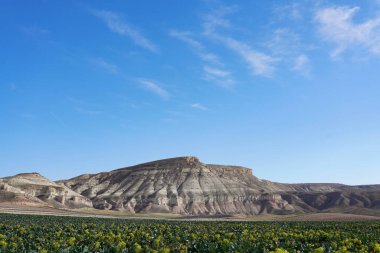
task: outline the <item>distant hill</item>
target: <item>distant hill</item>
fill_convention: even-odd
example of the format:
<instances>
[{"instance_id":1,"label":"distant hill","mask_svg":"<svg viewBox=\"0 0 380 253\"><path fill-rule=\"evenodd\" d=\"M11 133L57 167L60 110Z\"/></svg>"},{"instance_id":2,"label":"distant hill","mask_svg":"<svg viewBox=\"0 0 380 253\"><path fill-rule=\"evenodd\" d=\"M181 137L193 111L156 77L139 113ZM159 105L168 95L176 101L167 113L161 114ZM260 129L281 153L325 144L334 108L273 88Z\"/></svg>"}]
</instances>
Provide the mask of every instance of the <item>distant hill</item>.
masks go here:
<instances>
[{"instance_id":1,"label":"distant hill","mask_svg":"<svg viewBox=\"0 0 380 253\"><path fill-rule=\"evenodd\" d=\"M221 214L241 214L245 215L332 212L363 214L380 216L380 185L351 186L339 184L283 184L259 179L253 175L251 169L237 166L232 166L205 164L195 157L180 157L156 161L96 174L85 174L71 179L52 182L36 173L21 174L0 179L0 202L18 203L24 205L47 205L59 208L71 208L92 207L98 209L107 209L118 210L135 213L172 213L196 215Z\"/></svg>"},{"instance_id":2,"label":"distant hill","mask_svg":"<svg viewBox=\"0 0 380 253\"><path fill-rule=\"evenodd\" d=\"M22 173L14 176L2 178L0 180L0 202L7 202L11 204L31 206L50 206L58 208L71 208L92 207L92 202L87 198L73 191L69 188L62 184L56 183L51 181L37 173Z\"/></svg>"}]
</instances>

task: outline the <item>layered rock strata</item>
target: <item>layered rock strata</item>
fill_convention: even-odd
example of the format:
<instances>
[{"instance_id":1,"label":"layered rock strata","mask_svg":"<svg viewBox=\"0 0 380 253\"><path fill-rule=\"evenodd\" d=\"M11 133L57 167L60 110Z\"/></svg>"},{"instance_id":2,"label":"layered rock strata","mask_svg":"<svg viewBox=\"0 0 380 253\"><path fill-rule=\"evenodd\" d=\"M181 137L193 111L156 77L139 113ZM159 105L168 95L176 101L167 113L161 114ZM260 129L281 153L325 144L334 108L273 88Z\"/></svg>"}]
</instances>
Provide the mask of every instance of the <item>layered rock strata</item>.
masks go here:
<instances>
[{"instance_id":1,"label":"layered rock strata","mask_svg":"<svg viewBox=\"0 0 380 253\"><path fill-rule=\"evenodd\" d=\"M63 184L58 184L49 180L37 173L24 173L0 179L0 201L5 202L11 202L17 204L38 206L41 205L50 205L56 207L80 208L81 207L92 207L92 201L85 197L75 192Z\"/></svg>"},{"instance_id":2,"label":"layered rock strata","mask_svg":"<svg viewBox=\"0 0 380 253\"><path fill-rule=\"evenodd\" d=\"M238 166L229 166L201 163L198 158L189 156L160 160L97 174L85 174L71 179L53 182L36 173L26 173L0 179L0 202L21 203L25 205L47 205L62 208L92 208L117 210L134 213L174 213L192 215L223 214L240 214L247 215L268 214L283 214L311 212L347 212L361 214L380 215L380 185L349 186L340 184L283 184L259 179L253 175L251 169Z\"/></svg>"}]
</instances>

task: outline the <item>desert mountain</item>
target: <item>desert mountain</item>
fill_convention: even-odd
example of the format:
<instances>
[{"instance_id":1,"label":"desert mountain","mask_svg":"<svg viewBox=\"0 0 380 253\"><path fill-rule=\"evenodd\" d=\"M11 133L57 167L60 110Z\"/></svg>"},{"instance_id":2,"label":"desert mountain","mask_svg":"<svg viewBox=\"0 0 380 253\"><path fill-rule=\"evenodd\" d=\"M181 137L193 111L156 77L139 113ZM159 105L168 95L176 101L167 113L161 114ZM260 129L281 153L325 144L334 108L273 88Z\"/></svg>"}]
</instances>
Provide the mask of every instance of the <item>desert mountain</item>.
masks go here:
<instances>
[{"instance_id":1,"label":"desert mountain","mask_svg":"<svg viewBox=\"0 0 380 253\"><path fill-rule=\"evenodd\" d=\"M61 182L74 191L92 200L93 206L99 209L111 209L124 210L130 212L163 212L189 214L247 214L252 215L269 213L282 214L302 212L311 212L326 211L335 209L356 211L359 209L364 212L371 210L380 211L380 185L364 186L350 186L338 184L282 184L259 179L253 175L251 169L242 167L207 164L201 163L197 157L180 157L169 159L161 160L92 175L87 174Z\"/></svg>"},{"instance_id":2,"label":"desert mountain","mask_svg":"<svg viewBox=\"0 0 380 253\"><path fill-rule=\"evenodd\" d=\"M350 186L339 184L283 184L259 179L253 175L251 169L237 166L229 166L201 163L197 157L180 157L156 161L96 174L86 174L70 179L56 182L52 182L38 174L21 174L11 177L0 179L0 201L17 199L36 204L46 204L58 207L76 208L81 207L93 207L99 209L109 209L137 213L143 212L193 214L242 214L253 215L270 213L279 214L319 212L345 212L380 215L380 185L356 186Z\"/></svg>"}]
</instances>

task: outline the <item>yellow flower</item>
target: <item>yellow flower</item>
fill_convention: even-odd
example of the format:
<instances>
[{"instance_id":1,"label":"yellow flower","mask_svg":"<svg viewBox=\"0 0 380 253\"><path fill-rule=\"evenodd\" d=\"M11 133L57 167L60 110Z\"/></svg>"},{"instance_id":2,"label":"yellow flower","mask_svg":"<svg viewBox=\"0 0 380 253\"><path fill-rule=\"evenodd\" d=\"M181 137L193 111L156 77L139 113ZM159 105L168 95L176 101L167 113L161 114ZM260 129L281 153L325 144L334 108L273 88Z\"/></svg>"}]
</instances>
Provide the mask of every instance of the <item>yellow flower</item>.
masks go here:
<instances>
[{"instance_id":1,"label":"yellow flower","mask_svg":"<svg viewBox=\"0 0 380 253\"><path fill-rule=\"evenodd\" d=\"M126 243L122 241L122 242L119 243L118 246L119 249L122 249L126 247Z\"/></svg>"},{"instance_id":2,"label":"yellow flower","mask_svg":"<svg viewBox=\"0 0 380 253\"><path fill-rule=\"evenodd\" d=\"M134 246L134 253L141 253L142 252L142 248L141 245L140 245L137 243L135 243Z\"/></svg>"},{"instance_id":3,"label":"yellow flower","mask_svg":"<svg viewBox=\"0 0 380 253\"><path fill-rule=\"evenodd\" d=\"M162 253L170 253L170 249L169 248L165 248L160 251Z\"/></svg>"},{"instance_id":4,"label":"yellow flower","mask_svg":"<svg viewBox=\"0 0 380 253\"><path fill-rule=\"evenodd\" d=\"M68 240L68 242L67 242L69 246L73 246L75 242L76 239L74 237L70 237Z\"/></svg>"},{"instance_id":5,"label":"yellow flower","mask_svg":"<svg viewBox=\"0 0 380 253\"><path fill-rule=\"evenodd\" d=\"M7 242L2 240L0 242L0 248L5 249L7 245Z\"/></svg>"},{"instance_id":6,"label":"yellow flower","mask_svg":"<svg viewBox=\"0 0 380 253\"><path fill-rule=\"evenodd\" d=\"M322 247L320 247L315 249L314 248L313 253L324 253L324 248Z\"/></svg>"},{"instance_id":7,"label":"yellow flower","mask_svg":"<svg viewBox=\"0 0 380 253\"><path fill-rule=\"evenodd\" d=\"M275 251L271 251L270 253L290 253L288 251L281 248L276 248Z\"/></svg>"},{"instance_id":8,"label":"yellow flower","mask_svg":"<svg viewBox=\"0 0 380 253\"><path fill-rule=\"evenodd\" d=\"M379 253L380 253L380 244L376 242L374 248L374 252Z\"/></svg>"}]
</instances>

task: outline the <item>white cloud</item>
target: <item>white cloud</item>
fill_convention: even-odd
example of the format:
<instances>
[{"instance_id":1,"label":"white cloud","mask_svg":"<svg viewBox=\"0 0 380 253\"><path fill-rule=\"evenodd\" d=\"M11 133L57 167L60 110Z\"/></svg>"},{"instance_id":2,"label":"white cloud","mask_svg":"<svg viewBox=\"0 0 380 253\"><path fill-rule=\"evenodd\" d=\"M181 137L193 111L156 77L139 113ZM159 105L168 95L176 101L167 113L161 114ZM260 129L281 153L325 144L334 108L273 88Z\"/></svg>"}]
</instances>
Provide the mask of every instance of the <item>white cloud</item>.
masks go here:
<instances>
[{"instance_id":1,"label":"white cloud","mask_svg":"<svg viewBox=\"0 0 380 253\"><path fill-rule=\"evenodd\" d=\"M164 99L168 99L170 95L169 94L168 92L155 82L150 80L142 79L138 79L138 82L143 85L144 88L149 91L159 96Z\"/></svg>"},{"instance_id":2,"label":"white cloud","mask_svg":"<svg viewBox=\"0 0 380 253\"><path fill-rule=\"evenodd\" d=\"M274 68L273 63L276 62L276 59L266 54L254 49L246 43L226 35L222 34L218 31L218 28L227 28L231 27L230 21L224 18L225 15L234 12L236 9L236 5L231 7L223 7L206 16L203 23L204 33L209 38L219 42L223 45L237 53L248 65L249 68L254 75L259 75L268 77L272 75Z\"/></svg>"},{"instance_id":3,"label":"white cloud","mask_svg":"<svg viewBox=\"0 0 380 253\"><path fill-rule=\"evenodd\" d=\"M184 42L192 48L200 58L204 61L210 62L211 63L220 64L220 62L218 58L215 54L212 53L207 51L203 44L196 40L191 37L191 33L187 32L184 32L173 30L168 34L173 37L178 39Z\"/></svg>"},{"instance_id":4,"label":"white cloud","mask_svg":"<svg viewBox=\"0 0 380 253\"><path fill-rule=\"evenodd\" d=\"M270 51L274 58L273 59L291 70L298 72L306 77L310 77L311 68L310 67L310 58L306 54L307 51L313 50L313 45L305 45L301 42L301 38L299 34L292 30L288 28L280 28L274 30L271 38L264 44Z\"/></svg>"},{"instance_id":5,"label":"white cloud","mask_svg":"<svg viewBox=\"0 0 380 253\"><path fill-rule=\"evenodd\" d=\"M222 78L230 76L231 73L230 72L215 68L207 66L204 66L204 70L209 74L217 77Z\"/></svg>"},{"instance_id":6,"label":"white cloud","mask_svg":"<svg viewBox=\"0 0 380 253\"><path fill-rule=\"evenodd\" d=\"M195 109L206 111L209 109L205 106L199 103L195 103L190 105L192 106L191 107Z\"/></svg>"},{"instance_id":7,"label":"white cloud","mask_svg":"<svg viewBox=\"0 0 380 253\"><path fill-rule=\"evenodd\" d=\"M222 6L204 17L204 21L203 25L204 31L205 34L212 35L216 33L216 29L219 28L230 28L231 24L229 20L225 19L224 16L232 13L236 11L238 8L237 6Z\"/></svg>"},{"instance_id":8,"label":"white cloud","mask_svg":"<svg viewBox=\"0 0 380 253\"><path fill-rule=\"evenodd\" d=\"M301 73L306 76L310 76L310 67L309 65L310 61L308 56L306 55L302 54L298 56L294 59L293 67L292 68L293 70Z\"/></svg>"},{"instance_id":9,"label":"white cloud","mask_svg":"<svg viewBox=\"0 0 380 253\"><path fill-rule=\"evenodd\" d=\"M174 30L173 30L169 32L169 35L176 38L181 40L185 42L190 45L190 46L196 50L200 50L200 51L204 49L202 44L201 43L197 41L192 38L191 37L191 33L189 32L185 32Z\"/></svg>"},{"instance_id":10,"label":"white cloud","mask_svg":"<svg viewBox=\"0 0 380 253\"><path fill-rule=\"evenodd\" d=\"M274 71L273 63L276 62L276 59L266 54L257 51L252 48L247 44L232 38L226 37L220 37L219 39L228 47L233 50L238 54L246 61L253 74L258 75L266 76L268 77L272 75Z\"/></svg>"},{"instance_id":11,"label":"white cloud","mask_svg":"<svg viewBox=\"0 0 380 253\"><path fill-rule=\"evenodd\" d=\"M106 11L102 10L103 11L94 11L93 14L104 21L107 25L110 30L120 35L128 37L134 41L134 43L144 48L153 52L158 52L158 47L148 39L145 37L136 29L131 25L125 22L122 17L115 13L110 11Z\"/></svg>"},{"instance_id":12,"label":"white cloud","mask_svg":"<svg viewBox=\"0 0 380 253\"><path fill-rule=\"evenodd\" d=\"M336 47L331 53L331 58L337 58L340 54L346 50L355 48L356 47L363 48L369 52L375 54L380 55L380 16L369 19L360 23L354 23L353 18L360 8L358 7L339 6L341 7L333 7L321 9L317 11L315 18L319 26L318 28L320 33L326 41L330 41L336 45Z\"/></svg>"},{"instance_id":13,"label":"white cloud","mask_svg":"<svg viewBox=\"0 0 380 253\"><path fill-rule=\"evenodd\" d=\"M223 65L220 61L217 55L207 51L203 44L196 40L191 37L191 33L187 32L180 32L174 30L170 32L170 35L184 42L192 48L201 60L209 64L218 65L218 68L209 66L203 66L204 75L204 79L209 81L214 82L219 85L226 88L230 88L235 82L232 77L231 72L220 69L220 66Z\"/></svg>"},{"instance_id":14,"label":"white cloud","mask_svg":"<svg viewBox=\"0 0 380 253\"><path fill-rule=\"evenodd\" d=\"M100 58L96 58L98 59L91 59L90 62L95 65L108 71L115 74L119 72L119 70L117 66L104 60Z\"/></svg>"},{"instance_id":15,"label":"white cloud","mask_svg":"<svg viewBox=\"0 0 380 253\"><path fill-rule=\"evenodd\" d=\"M303 17L300 3L290 3L292 4L283 5L279 5L274 7L274 14L276 19L281 20L288 19L292 20L297 21L301 20Z\"/></svg>"},{"instance_id":16,"label":"white cloud","mask_svg":"<svg viewBox=\"0 0 380 253\"><path fill-rule=\"evenodd\" d=\"M231 88L235 83L234 79L231 77L231 73L227 71L217 68L208 66L204 66L203 68L205 75L205 79L211 81L212 81L225 88Z\"/></svg>"},{"instance_id":17,"label":"white cloud","mask_svg":"<svg viewBox=\"0 0 380 253\"><path fill-rule=\"evenodd\" d=\"M304 49L304 47L301 43L300 40L301 40L299 35L295 32L287 28L280 28L274 30L271 37L267 43L266 42L266 46L271 52L271 53L277 57L287 57L299 51Z\"/></svg>"}]
</instances>

